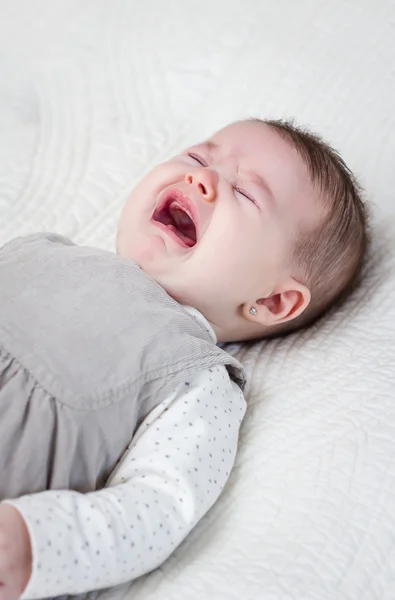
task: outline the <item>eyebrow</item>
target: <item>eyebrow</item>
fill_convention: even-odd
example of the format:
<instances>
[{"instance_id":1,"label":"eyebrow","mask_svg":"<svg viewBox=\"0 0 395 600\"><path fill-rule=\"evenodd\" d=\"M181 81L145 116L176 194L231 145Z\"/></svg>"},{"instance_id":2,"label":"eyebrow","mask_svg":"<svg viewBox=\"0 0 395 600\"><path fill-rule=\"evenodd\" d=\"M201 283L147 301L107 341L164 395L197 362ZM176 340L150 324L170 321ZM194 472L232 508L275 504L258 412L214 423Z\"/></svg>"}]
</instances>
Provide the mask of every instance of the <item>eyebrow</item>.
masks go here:
<instances>
[{"instance_id":1,"label":"eyebrow","mask_svg":"<svg viewBox=\"0 0 395 600\"><path fill-rule=\"evenodd\" d=\"M264 189L266 193L270 198L273 202L274 200L274 195L270 187L266 181L259 175L255 172L244 172L244 173L247 177L251 177L251 181L255 184Z\"/></svg>"},{"instance_id":2,"label":"eyebrow","mask_svg":"<svg viewBox=\"0 0 395 600\"><path fill-rule=\"evenodd\" d=\"M253 171L244 171L243 174L251 178L252 182L262 188L270 198L273 203L275 198L273 193L270 187L266 181L257 173ZM209 139L202 144L205 145L211 150L217 150L221 147L216 143Z\"/></svg>"},{"instance_id":3,"label":"eyebrow","mask_svg":"<svg viewBox=\"0 0 395 600\"><path fill-rule=\"evenodd\" d=\"M203 143L206 145L211 149L216 149L218 148L218 144L217 144L211 140L207 140Z\"/></svg>"}]
</instances>

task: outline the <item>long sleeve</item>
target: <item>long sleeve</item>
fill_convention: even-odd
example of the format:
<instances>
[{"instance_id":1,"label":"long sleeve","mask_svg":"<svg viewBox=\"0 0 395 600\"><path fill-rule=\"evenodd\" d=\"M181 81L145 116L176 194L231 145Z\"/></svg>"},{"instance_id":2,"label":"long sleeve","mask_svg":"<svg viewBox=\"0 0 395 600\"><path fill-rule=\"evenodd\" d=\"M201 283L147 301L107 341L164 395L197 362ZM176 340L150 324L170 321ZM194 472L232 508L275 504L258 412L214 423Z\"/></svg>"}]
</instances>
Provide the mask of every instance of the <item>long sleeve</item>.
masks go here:
<instances>
[{"instance_id":1,"label":"long sleeve","mask_svg":"<svg viewBox=\"0 0 395 600\"><path fill-rule=\"evenodd\" d=\"M140 427L104 489L86 494L69 491L48 491L23 497L9 502L19 510L27 525L31 539L33 554L33 570L31 579L22 597L25 600L65 594L76 594L115 585L132 580L157 567L168 557L215 502L226 483L235 459L240 425L245 413L246 405L242 391L230 380L225 368L221 366L200 372L177 388L169 398L150 413Z\"/></svg>"}]
</instances>

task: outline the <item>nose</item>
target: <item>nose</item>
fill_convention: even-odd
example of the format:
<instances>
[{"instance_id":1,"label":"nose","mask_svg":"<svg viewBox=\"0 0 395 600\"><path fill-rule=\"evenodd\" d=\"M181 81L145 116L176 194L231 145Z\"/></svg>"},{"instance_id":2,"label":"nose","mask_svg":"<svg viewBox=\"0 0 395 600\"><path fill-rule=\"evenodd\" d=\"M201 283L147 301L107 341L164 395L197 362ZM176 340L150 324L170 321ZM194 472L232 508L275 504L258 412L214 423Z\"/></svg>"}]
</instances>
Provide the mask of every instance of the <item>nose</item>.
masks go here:
<instances>
[{"instance_id":1,"label":"nose","mask_svg":"<svg viewBox=\"0 0 395 600\"><path fill-rule=\"evenodd\" d=\"M197 188L204 200L211 202L215 201L217 192L216 189L217 185L216 178L216 174L208 168L200 168L202 169L197 169L186 174L185 178L185 182L189 185L194 186Z\"/></svg>"}]
</instances>

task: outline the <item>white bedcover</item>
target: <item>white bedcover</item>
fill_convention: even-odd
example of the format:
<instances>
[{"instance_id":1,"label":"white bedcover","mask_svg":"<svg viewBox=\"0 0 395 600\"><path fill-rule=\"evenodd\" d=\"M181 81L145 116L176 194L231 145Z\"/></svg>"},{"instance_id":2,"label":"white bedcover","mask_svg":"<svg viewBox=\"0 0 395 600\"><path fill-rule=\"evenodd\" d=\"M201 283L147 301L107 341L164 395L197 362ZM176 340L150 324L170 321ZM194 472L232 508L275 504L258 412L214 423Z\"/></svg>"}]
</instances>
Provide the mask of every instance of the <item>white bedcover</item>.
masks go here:
<instances>
[{"instance_id":1,"label":"white bedcover","mask_svg":"<svg viewBox=\"0 0 395 600\"><path fill-rule=\"evenodd\" d=\"M139 176L157 162L234 119L249 116L293 117L325 135L361 178L374 207L374 248L363 288L343 310L302 335L238 350L252 375L248 414L244 424L237 464L228 487L216 506L166 564L154 573L134 583L125 596L131 600L201 600L393 600L395 596L395 172L395 5L393 0L275 0L0 0L0 243L16 235L41 230L59 231L79 242L113 249L116 223L123 200Z\"/></svg>"}]
</instances>

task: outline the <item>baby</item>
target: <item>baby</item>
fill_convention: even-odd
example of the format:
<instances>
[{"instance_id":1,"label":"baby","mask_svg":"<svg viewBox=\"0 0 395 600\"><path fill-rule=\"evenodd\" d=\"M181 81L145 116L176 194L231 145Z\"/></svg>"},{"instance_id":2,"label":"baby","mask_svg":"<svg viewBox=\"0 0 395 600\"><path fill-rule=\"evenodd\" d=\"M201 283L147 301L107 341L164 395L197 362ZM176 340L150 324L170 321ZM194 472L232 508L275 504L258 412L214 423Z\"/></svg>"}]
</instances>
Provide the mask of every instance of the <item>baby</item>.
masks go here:
<instances>
[{"instance_id":1,"label":"baby","mask_svg":"<svg viewBox=\"0 0 395 600\"><path fill-rule=\"evenodd\" d=\"M139 182L122 211L117 238L117 254L79 246L55 234L33 235L10 242L0 251L0 468L0 600L77 594L129 581L161 565L220 496L235 460L239 430L245 411L243 366L216 344L281 335L309 325L354 288L367 247L367 218L356 181L338 154L317 137L286 122L251 120L233 124L154 169Z\"/></svg>"}]
</instances>

